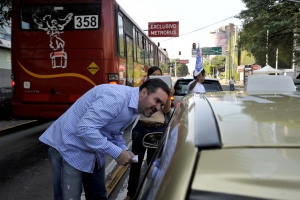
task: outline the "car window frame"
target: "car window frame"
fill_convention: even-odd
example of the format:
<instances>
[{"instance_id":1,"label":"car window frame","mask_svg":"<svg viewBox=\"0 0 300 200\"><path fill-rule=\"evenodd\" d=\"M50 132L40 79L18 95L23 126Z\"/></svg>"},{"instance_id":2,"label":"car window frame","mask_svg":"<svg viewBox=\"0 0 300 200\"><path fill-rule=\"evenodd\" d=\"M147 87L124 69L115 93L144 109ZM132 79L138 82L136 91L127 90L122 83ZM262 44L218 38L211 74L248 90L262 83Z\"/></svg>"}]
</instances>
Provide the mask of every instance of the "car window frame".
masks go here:
<instances>
[{"instance_id":1,"label":"car window frame","mask_svg":"<svg viewBox=\"0 0 300 200\"><path fill-rule=\"evenodd\" d=\"M163 130L163 135L160 141L159 142L158 146L156 149L155 153L154 153L152 158L142 179L141 179L137 189L136 192L135 197L134 195L133 199L141 199L141 195L145 194L143 192L144 189L143 189L147 183L147 176L151 168L151 167L156 159L157 158L161 157L161 156L164 151L165 147L165 143L170 131L170 129L173 119L174 112L173 112L164 131Z\"/></svg>"},{"instance_id":2,"label":"car window frame","mask_svg":"<svg viewBox=\"0 0 300 200\"><path fill-rule=\"evenodd\" d=\"M203 83L202 83L206 91L207 92L214 92L223 91L223 89L219 81L218 80L206 79L205 79ZM182 83L186 83L187 86L191 81L195 80L193 79L177 79L176 83L175 81L174 89L175 91L174 96L184 96L188 94L186 93L178 93L178 91L177 87L179 87L178 85ZM205 88L205 85L209 85L207 84L211 84L218 85L216 86L220 89L219 90L213 91L208 90L208 88Z\"/></svg>"}]
</instances>

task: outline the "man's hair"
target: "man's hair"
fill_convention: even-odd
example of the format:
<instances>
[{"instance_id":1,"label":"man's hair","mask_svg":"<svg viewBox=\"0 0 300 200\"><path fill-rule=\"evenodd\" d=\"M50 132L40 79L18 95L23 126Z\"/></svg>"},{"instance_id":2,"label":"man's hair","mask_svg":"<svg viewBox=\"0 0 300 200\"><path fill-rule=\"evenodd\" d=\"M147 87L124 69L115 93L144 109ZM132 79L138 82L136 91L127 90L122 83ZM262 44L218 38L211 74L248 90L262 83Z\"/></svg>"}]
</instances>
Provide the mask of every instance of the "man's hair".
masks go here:
<instances>
[{"instance_id":1,"label":"man's hair","mask_svg":"<svg viewBox=\"0 0 300 200\"><path fill-rule=\"evenodd\" d=\"M197 76L200 74L202 74L203 77L205 74L205 70L204 69L196 76L194 76L194 79L197 79Z\"/></svg>"},{"instance_id":2,"label":"man's hair","mask_svg":"<svg viewBox=\"0 0 300 200\"><path fill-rule=\"evenodd\" d=\"M153 74L153 72L159 70L162 75L162 70L157 66L153 66L149 68L147 74L148 79L149 77L149 76Z\"/></svg>"},{"instance_id":3,"label":"man's hair","mask_svg":"<svg viewBox=\"0 0 300 200\"><path fill-rule=\"evenodd\" d=\"M139 92L140 91L144 88L148 89L147 90L147 94L150 95L151 93L155 93L158 88L160 88L165 91L168 95L169 97L170 93L170 90L168 86L165 82L158 78L152 78L154 79L149 79L142 84L139 88Z\"/></svg>"}]
</instances>

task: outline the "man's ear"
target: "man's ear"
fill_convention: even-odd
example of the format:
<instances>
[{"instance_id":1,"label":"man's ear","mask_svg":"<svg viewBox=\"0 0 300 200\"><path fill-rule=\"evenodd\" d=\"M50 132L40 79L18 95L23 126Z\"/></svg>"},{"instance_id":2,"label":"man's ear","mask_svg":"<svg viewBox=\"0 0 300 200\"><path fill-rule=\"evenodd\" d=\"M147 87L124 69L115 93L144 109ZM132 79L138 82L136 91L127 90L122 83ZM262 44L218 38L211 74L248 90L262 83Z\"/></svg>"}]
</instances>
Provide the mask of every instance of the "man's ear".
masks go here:
<instances>
[{"instance_id":1,"label":"man's ear","mask_svg":"<svg viewBox=\"0 0 300 200\"><path fill-rule=\"evenodd\" d=\"M140 98L143 99L147 96L147 88L143 88L140 93Z\"/></svg>"}]
</instances>

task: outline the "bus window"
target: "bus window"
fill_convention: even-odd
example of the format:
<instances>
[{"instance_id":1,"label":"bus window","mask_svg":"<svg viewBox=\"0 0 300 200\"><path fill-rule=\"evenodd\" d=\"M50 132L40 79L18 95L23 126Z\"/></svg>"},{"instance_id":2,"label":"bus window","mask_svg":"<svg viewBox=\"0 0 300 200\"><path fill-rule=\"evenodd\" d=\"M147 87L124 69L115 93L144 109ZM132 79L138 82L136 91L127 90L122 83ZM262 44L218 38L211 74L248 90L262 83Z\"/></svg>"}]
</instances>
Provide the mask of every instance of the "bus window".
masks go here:
<instances>
[{"instance_id":1,"label":"bus window","mask_svg":"<svg viewBox=\"0 0 300 200\"><path fill-rule=\"evenodd\" d=\"M138 62L143 64L144 62L144 54L143 47L142 36L138 31L137 36L138 45L137 50L137 60Z\"/></svg>"},{"instance_id":2,"label":"bus window","mask_svg":"<svg viewBox=\"0 0 300 200\"><path fill-rule=\"evenodd\" d=\"M151 45L153 45L150 41L149 43L149 54L150 66L153 66L154 65L153 60L153 46Z\"/></svg>"},{"instance_id":3,"label":"bus window","mask_svg":"<svg viewBox=\"0 0 300 200\"><path fill-rule=\"evenodd\" d=\"M125 56L124 45L124 38L123 23L123 19L121 15L119 13L118 17L118 21L119 33L119 52L121 57L124 57Z\"/></svg>"},{"instance_id":4,"label":"bus window","mask_svg":"<svg viewBox=\"0 0 300 200\"><path fill-rule=\"evenodd\" d=\"M148 42L149 41L145 40L145 64L148 65L150 64L149 59L149 49Z\"/></svg>"},{"instance_id":5,"label":"bus window","mask_svg":"<svg viewBox=\"0 0 300 200\"><path fill-rule=\"evenodd\" d=\"M138 39L138 45L142 50L143 48L143 42L142 35L139 33L137 33Z\"/></svg>"},{"instance_id":6,"label":"bus window","mask_svg":"<svg viewBox=\"0 0 300 200\"><path fill-rule=\"evenodd\" d=\"M63 24L64 24L63 29L64 31L68 30L81 29L99 29L99 19L101 8L101 4L73 5L63 5L59 6L51 5L34 5L21 7L20 12L20 25L22 30L42 30L51 29L59 27ZM67 17L71 19L71 23L65 23ZM61 30L60 28L57 30Z\"/></svg>"},{"instance_id":7,"label":"bus window","mask_svg":"<svg viewBox=\"0 0 300 200\"><path fill-rule=\"evenodd\" d=\"M133 39L134 53L134 61L137 61L137 31L134 27L133 30L134 35L133 33L134 36Z\"/></svg>"},{"instance_id":8,"label":"bus window","mask_svg":"<svg viewBox=\"0 0 300 200\"><path fill-rule=\"evenodd\" d=\"M127 55L126 53L127 57L126 59L127 61L127 69L128 77L126 83L126 85L130 86L134 86L133 82L134 80L134 69L133 56L132 52L133 54L133 47L132 49L133 44L132 39L130 37L126 36L126 41L127 51Z\"/></svg>"}]
</instances>

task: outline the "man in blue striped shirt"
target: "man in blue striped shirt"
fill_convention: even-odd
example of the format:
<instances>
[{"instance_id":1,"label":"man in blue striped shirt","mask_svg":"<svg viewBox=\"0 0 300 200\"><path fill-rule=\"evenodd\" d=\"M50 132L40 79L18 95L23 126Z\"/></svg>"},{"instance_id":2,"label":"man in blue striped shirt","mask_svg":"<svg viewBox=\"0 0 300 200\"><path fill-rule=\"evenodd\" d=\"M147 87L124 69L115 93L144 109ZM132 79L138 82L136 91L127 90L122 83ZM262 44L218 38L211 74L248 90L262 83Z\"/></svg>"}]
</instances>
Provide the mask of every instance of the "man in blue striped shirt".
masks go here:
<instances>
[{"instance_id":1,"label":"man in blue striped shirt","mask_svg":"<svg viewBox=\"0 0 300 200\"><path fill-rule=\"evenodd\" d=\"M52 167L54 194L55 200L68 199L79 200L82 192L82 183L84 188L86 199L107 199L107 194L105 184L105 153L116 160L118 164L123 165L132 163L133 153L127 150L126 144L122 137L124 131L136 118L138 114L142 114L147 117L149 117L163 106L166 102L170 93L169 87L161 79L150 79L137 88L119 85L102 84L91 89L81 97L60 117L40 136L39 140L50 146L48 153Z\"/></svg>"}]
</instances>

